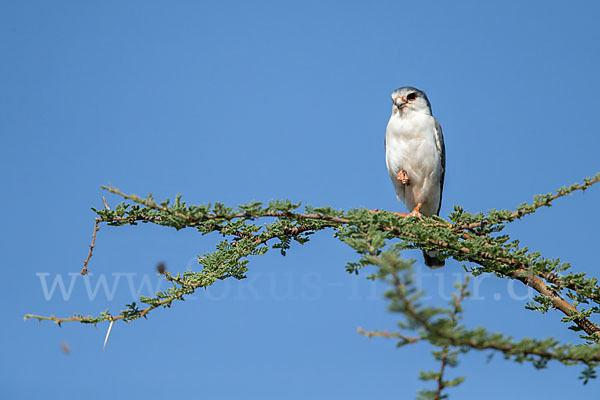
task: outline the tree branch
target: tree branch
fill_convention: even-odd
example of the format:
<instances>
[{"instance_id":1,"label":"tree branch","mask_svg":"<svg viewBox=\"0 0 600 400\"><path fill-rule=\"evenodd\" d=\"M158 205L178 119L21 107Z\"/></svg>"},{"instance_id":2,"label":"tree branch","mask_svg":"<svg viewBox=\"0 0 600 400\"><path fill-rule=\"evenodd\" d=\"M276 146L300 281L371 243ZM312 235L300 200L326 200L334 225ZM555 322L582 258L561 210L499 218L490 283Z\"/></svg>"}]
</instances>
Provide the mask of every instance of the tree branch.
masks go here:
<instances>
[{"instance_id":1,"label":"tree branch","mask_svg":"<svg viewBox=\"0 0 600 400\"><path fill-rule=\"evenodd\" d=\"M227 245L237 249L229 256L214 254L224 259L213 266L214 270L203 285L198 285L189 290L212 284L215 279L223 279L230 276L242 278L244 269L241 259L253 254L258 248L274 238L282 240L278 246L284 252L289 246L289 240L294 239L302 242L308 240L306 234L328 228L339 231L351 228L358 235L367 238L374 235L374 229L385 234L381 239L381 243L394 238L404 240L408 247L427 249L437 248L460 261L467 261L483 266L485 272L492 272L505 277L518 280L552 301L552 305L569 317L581 316L572 320L589 335L597 333L600 329L541 280L556 276L550 272L537 269L520 254L512 255L513 250L488 234L472 232L473 228L500 221L512 221L550 204L555 200L577 190L583 190L600 181L600 174L592 178L586 179L584 184L576 184L560 190L554 195L541 196L530 206L520 206L515 212L491 212L488 217L477 220L477 226L463 220L471 218L463 212L454 224L439 218L425 218L421 221L415 217L403 218L391 212L372 212L365 210L353 210L346 213L325 208L303 213L294 212L298 205L282 202L263 207L259 202L240 207L241 211L233 212L221 205L209 206L187 206L178 200L171 206L168 201L158 205L150 196L145 199L133 194L126 194L113 187L103 187L109 191L144 207L135 206L130 209L124 204L112 210L107 208L97 211L90 249L81 274L87 273L100 223L119 225L146 222L178 228L194 227L203 233L216 232L238 238ZM254 226L245 223L263 217L276 219L276 225ZM187 294L174 291L170 299L160 299L156 304L169 306L173 300ZM75 317L64 319L44 317L52 320L89 322L98 320L91 317ZM583 290L569 281L562 286L581 294ZM586 289L587 298L595 299L595 294L599 291L590 290L588 281ZM152 306L138 313L143 316L156 307ZM236 272L226 272L234 268Z\"/></svg>"}]
</instances>

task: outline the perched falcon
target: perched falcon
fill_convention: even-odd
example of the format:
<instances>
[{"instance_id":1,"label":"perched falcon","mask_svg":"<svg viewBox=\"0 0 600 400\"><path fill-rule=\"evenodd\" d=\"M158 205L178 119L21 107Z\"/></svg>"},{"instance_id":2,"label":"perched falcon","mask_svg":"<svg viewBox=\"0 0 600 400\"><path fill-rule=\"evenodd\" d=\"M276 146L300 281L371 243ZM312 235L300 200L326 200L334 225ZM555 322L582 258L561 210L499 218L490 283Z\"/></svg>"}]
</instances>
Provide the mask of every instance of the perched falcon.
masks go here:
<instances>
[{"instance_id":1,"label":"perched falcon","mask_svg":"<svg viewBox=\"0 0 600 400\"><path fill-rule=\"evenodd\" d=\"M385 143L387 168L395 188L398 200L403 202L410 211L409 216L427 216L438 215L441 205L445 168L445 149L441 126L437 120L432 116L431 105L425 93L413 87L403 87L396 90L392 93L393 106L392 112L386 131ZM444 266L444 261L438 258L439 251L431 250L423 253L426 265L433 268Z\"/></svg>"}]
</instances>

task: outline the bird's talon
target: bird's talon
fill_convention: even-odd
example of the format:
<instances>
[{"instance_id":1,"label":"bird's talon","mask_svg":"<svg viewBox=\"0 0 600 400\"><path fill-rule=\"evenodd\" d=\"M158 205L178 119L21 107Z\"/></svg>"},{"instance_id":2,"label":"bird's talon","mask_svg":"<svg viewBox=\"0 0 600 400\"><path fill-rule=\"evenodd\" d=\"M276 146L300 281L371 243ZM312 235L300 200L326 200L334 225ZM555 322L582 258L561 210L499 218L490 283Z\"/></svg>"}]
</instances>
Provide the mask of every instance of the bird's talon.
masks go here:
<instances>
[{"instance_id":1,"label":"bird's talon","mask_svg":"<svg viewBox=\"0 0 600 400\"><path fill-rule=\"evenodd\" d=\"M412 212L407 215L407 217L411 217L415 216L421 221L423 220L422 215L420 212L416 211L413 210Z\"/></svg>"},{"instance_id":2,"label":"bird's talon","mask_svg":"<svg viewBox=\"0 0 600 400\"><path fill-rule=\"evenodd\" d=\"M420 212L420 208L422 207L422 203L418 203L416 207L406 216L409 217L415 216L421 221L423 220L422 215Z\"/></svg>"},{"instance_id":3,"label":"bird's talon","mask_svg":"<svg viewBox=\"0 0 600 400\"><path fill-rule=\"evenodd\" d=\"M409 180L408 173L403 169L401 169L397 174L397 178L403 185L407 185L409 184Z\"/></svg>"}]
</instances>

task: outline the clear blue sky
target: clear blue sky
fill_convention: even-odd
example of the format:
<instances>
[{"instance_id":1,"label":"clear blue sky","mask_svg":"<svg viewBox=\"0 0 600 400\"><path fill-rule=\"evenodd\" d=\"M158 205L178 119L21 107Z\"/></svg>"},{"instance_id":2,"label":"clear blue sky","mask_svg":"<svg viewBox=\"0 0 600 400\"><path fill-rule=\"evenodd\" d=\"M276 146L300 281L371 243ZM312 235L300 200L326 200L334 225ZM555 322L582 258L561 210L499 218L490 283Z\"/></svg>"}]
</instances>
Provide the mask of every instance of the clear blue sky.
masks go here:
<instances>
[{"instance_id":1,"label":"clear blue sky","mask_svg":"<svg viewBox=\"0 0 600 400\"><path fill-rule=\"evenodd\" d=\"M148 226L100 229L87 288L78 272L86 255L94 216L89 207L100 207L102 194L113 205L118 199L103 192L99 185L110 183L128 192L165 198L181 192L189 203L223 201L230 205L279 198L346 209L360 206L401 211L384 164L383 137L391 106L389 95L398 86L413 85L426 91L445 132L448 163L442 215L447 215L457 203L472 211L512 207L599 171L600 133L597 121L600 85L598 2L587 1L431 2L398 0L381 2L347 1L260 2L53 1L3 2L0 6L0 140L3 278L1 283L0 398L151 398L176 395L220 399L321 399L412 398L423 384L417 380L418 369L437 368L426 345L397 350L393 341L365 339L355 329L394 329L396 317L387 313L381 287L344 272L344 263L355 258L351 250L322 232L304 247L295 246L285 258L275 252L251 260L247 281L225 281L169 310L156 310L148 320L115 324L106 352L101 349L107 326L23 322L23 314L97 314L108 308L116 314L137 289L149 295L144 279L155 287L154 265L163 260L171 271L196 269L195 256L211 250L218 238ZM450 376L467 374L467 381L451 394L454 399L559 398L596 398L600 382L582 386L576 378L580 370L554 365L544 372L472 352ZM575 195L518 223L509 231L533 249L571 261L577 271L597 269L598 187ZM558 311L542 315L524 310L523 287L492 278L480 281L480 299L466 302L468 325L484 325L519 337L552 335L568 342L578 339L560 323ZM422 276L423 285L438 302L438 281L447 288L462 268L451 260L438 276ZM47 301L41 282L62 278L67 288L73 275L73 290L64 300L58 286ZM92 296L101 276L115 295L101 288ZM418 259L417 271L425 272L419 253L406 253ZM70 346L70 355L61 352L61 342Z\"/></svg>"}]
</instances>

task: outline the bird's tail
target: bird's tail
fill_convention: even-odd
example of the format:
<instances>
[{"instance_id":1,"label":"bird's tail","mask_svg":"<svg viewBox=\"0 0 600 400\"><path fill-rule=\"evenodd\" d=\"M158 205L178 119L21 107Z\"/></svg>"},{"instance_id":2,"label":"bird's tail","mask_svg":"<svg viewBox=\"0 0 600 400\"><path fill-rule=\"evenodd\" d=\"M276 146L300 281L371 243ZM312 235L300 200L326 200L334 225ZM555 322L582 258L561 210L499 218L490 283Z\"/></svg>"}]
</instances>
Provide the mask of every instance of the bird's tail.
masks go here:
<instances>
[{"instance_id":1,"label":"bird's tail","mask_svg":"<svg viewBox=\"0 0 600 400\"><path fill-rule=\"evenodd\" d=\"M425 251L424 249L423 253L425 264L429 267L433 269L436 269L444 266L445 265L445 261L443 259L439 259L438 256L440 254L439 251L435 250L431 250Z\"/></svg>"}]
</instances>

